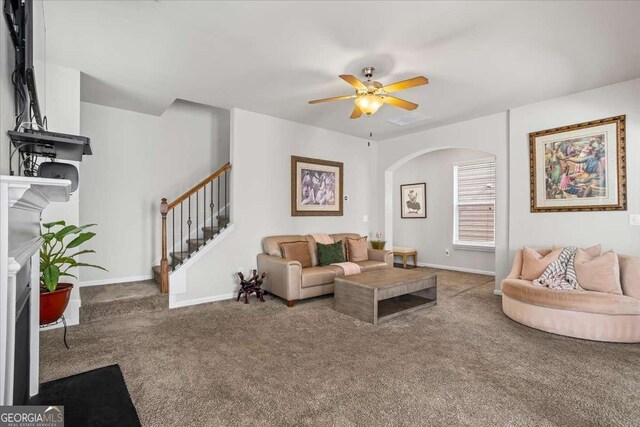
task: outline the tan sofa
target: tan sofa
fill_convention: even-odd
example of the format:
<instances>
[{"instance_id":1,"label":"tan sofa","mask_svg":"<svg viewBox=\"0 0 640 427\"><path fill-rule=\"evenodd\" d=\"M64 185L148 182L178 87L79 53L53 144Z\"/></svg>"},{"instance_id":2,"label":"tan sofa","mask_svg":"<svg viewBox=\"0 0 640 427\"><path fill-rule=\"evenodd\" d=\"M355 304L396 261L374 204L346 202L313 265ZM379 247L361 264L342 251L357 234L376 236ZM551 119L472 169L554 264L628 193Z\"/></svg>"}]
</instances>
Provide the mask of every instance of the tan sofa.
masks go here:
<instances>
[{"instance_id":1,"label":"tan sofa","mask_svg":"<svg viewBox=\"0 0 640 427\"><path fill-rule=\"evenodd\" d=\"M267 291L286 300L290 308L294 303L297 300L334 293L334 277L344 275L342 268L332 265L319 267L316 244L311 236L295 235L282 235L280 236L270 236L263 239L263 252L257 256L257 266L259 271L267 273L263 287ZM305 241L309 242L309 248L311 253L312 267L302 268L300 262L284 260L279 243ZM362 272L393 266L393 256L391 251L377 250L368 248L368 261L357 262L361 268ZM359 234L346 233L330 235L336 241L343 241L347 238L360 238Z\"/></svg>"},{"instance_id":2,"label":"tan sofa","mask_svg":"<svg viewBox=\"0 0 640 427\"><path fill-rule=\"evenodd\" d=\"M503 312L510 318L522 324L551 333L590 340L627 343L640 342L640 277L638 277L638 259L623 255L618 255L623 295L586 291L558 291L532 285L530 281L519 279L523 261L521 249L516 254L512 270L507 278L501 282ZM551 251L540 249L538 253L545 255Z\"/></svg>"}]
</instances>

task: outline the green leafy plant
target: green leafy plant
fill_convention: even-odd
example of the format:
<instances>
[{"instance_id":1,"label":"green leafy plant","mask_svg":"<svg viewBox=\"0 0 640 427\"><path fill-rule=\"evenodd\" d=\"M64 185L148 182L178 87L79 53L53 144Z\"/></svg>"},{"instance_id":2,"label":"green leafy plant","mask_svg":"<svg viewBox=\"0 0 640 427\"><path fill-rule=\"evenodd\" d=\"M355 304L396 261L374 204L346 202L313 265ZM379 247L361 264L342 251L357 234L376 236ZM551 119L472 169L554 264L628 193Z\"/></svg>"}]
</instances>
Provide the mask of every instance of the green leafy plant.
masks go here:
<instances>
[{"instance_id":1,"label":"green leafy plant","mask_svg":"<svg viewBox=\"0 0 640 427\"><path fill-rule=\"evenodd\" d=\"M63 220L49 223L42 224L41 235L44 241L41 247L40 254L40 279L41 289L51 292L56 290L60 277L66 276L76 277L68 271L76 267L89 267L96 268L107 271L104 267L96 265L78 262L75 258L83 254L95 253L95 250L79 250L74 253L70 250L78 247L95 236L95 233L86 231L85 230L97 224L89 224L81 226L67 225ZM69 241L66 244L65 239Z\"/></svg>"}]
</instances>

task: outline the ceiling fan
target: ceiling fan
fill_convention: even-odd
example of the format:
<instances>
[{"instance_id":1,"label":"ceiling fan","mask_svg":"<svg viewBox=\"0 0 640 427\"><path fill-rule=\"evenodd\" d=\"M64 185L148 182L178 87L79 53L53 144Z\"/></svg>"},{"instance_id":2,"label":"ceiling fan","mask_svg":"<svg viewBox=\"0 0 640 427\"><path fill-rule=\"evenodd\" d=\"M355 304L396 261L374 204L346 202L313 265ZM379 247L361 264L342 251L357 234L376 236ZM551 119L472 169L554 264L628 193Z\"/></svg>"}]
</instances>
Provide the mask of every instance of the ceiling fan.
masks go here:
<instances>
[{"instance_id":1,"label":"ceiling fan","mask_svg":"<svg viewBox=\"0 0 640 427\"><path fill-rule=\"evenodd\" d=\"M384 86L379 82L371 80L375 69L374 67L365 67L362 71L363 75L368 79L364 82L352 75L341 75L338 76L355 88L355 94L321 99L309 101L309 104L315 104L319 103L349 99L355 99L355 107L350 117L352 119L360 118L363 113L370 117L373 114L385 103L390 104L408 110L413 110L417 108L417 104L389 95L390 93L414 87L428 84L428 80L425 76L420 76L394 83Z\"/></svg>"}]
</instances>

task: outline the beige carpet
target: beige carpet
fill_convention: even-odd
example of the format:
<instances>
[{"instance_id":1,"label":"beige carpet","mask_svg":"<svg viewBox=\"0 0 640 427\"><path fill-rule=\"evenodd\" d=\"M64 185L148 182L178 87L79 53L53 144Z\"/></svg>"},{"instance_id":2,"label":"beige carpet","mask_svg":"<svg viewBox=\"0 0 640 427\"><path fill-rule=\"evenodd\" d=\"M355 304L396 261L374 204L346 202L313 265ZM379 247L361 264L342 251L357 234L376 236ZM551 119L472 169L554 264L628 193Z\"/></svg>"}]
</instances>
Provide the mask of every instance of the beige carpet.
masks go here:
<instances>
[{"instance_id":1,"label":"beige carpet","mask_svg":"<svg viewBox=\"0 0 640 427\"><path fill-rule=\"evenodd\" d=\"M228 301L180 309L132 315L105 322L71 327L69 334L70 350L64 349L59 330L42 333L41 378L45 381L115 363L120 365L144 426L290 425L441 425L628 426L640 424L640 346L591 342L552 335L522 326L506 318L500 310L500 298L493 295L493 279L486 276L439 271L439 304L376 327L334 312L331 297L316 298L289 309L281 301L269 296L264 304L252 300L250 305Z\"/></svg>"}]
</instances>

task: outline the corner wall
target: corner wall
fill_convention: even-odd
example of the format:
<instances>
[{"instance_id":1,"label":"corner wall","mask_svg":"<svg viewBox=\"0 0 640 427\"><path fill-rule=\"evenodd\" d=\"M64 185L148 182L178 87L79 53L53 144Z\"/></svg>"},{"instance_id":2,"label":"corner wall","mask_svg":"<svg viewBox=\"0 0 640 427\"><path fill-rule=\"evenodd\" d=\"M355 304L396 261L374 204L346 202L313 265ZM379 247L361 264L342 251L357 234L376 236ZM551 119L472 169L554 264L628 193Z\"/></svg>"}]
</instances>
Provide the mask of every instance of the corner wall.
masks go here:
<instances>
[{"instance_id":1,"label":"corner wall","mask_svg":"<svg viewBox=\"0 0 640 427\"><path fill-rule=\"evenodd\" d=\"M195 262L180 269L186 276L186 289L171 288L173 304L183 304L229 298L238 286L236 272L240 269L244 272L256 267L256 255L261 252L261 239L267 235L352 232L369 235L370 223L363 221L363 215L371 215L375 203L374 168L377 152L376 144L358 138L235 108L232 112L232 195L231 216L235 229ZM290 217L290 188L291 182L290 155L296 155L344 162L344 194L350 196L350 200L344 203L344 216L328 217Z\"/></svg>"},{"instance_id":2,"label":"corner wall","mask_svg":"<svg viewBox=\"0 0 640 427\"><path fill-rule=\"evenodd\" d=\"M88 103L81 102L81 133L91 138L93 155L84 157L81 185L80 217L81 223L97 223L96 236L89 244L97 253L86 257L110 270L84 269L81 285L89 285L151 279L152 275L151 267L161 258L160 200L164 197L171 201L211 174L229 160L229 111L177 99L160 117Z\"/></svg>"},{"instance_id":3,"label":"corner wall","mask_svg":"<svg viewBox=\"0 0 640 427\"><path fill-rule=\"evenodd\" d=\"M640 227L629 225L628 215L640 212L640 79L629 81L513 109L510 112L510 219L509 223L510 233L509 247L511 255L524 245L535 247L548 247L552 245L572 244L585 247L601 243L604 250L612 249L617 252L640 256ZM622 114L626 114L627 193L628 211L598 212L531 213L529 197L530 174L528 133Z\"/></svg>"}]
</instances>

